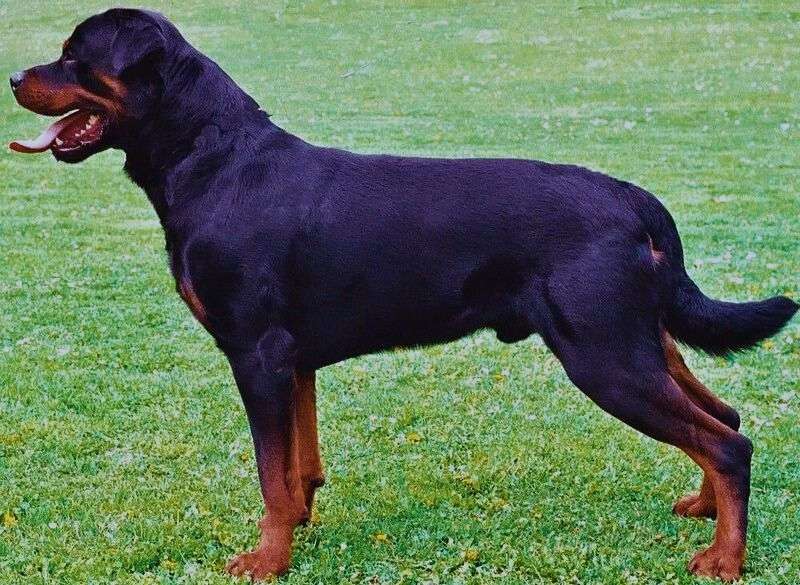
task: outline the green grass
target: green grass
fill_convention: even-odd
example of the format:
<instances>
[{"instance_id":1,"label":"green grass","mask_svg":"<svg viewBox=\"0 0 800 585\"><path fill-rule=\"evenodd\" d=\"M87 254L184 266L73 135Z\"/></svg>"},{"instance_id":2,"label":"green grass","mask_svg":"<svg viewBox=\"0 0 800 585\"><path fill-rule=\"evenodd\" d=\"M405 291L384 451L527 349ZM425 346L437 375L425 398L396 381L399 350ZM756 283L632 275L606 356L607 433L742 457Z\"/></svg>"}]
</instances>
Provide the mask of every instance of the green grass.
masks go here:
<instances>
[{"instance_id":1,"label":"green grass","mask_svg":"<svg viewBox=\"0 0 800 585\"><path fill-rule=\"evenodd\" d=\"M800 296L800 166L800 10L784 2L457 2L268 2L219 7L202 1L156 2L200 49L213 57L285 127L311 141L358 150L453 156L506 155L584 164L642 185L663 198L680 227L692 275L706 291L721 298L754 299L782 292ZM119 152L106 152L79 166L57 165L50 156L24 157L2 150L0 165L0 583L230 583L221 568L230 556L254 544L261 506L246 421L225 360L173 292L158 222L145 197L124 176ZM510 347L483 333L446 346L365 357L327 368L320 374L320 428L329 484L320 492L314 525L298 531L293 570L285 583L536 583L540 582L691 583L684 564L712 537L713 523L678 519L669 514L673 500L699 483L699 472L680 452L642 437L602 413L568 382L559 365L535 338ZM772 340L729 360L687 355L698 375L742 413L744 431L755 443L747 583L800 583L800 329L796 323ZM54 59L75 24L107 3L30 0L0 3L0 72ZM18 107L7 89L0 94L2 140L36 136L44 121Z\"/></svg>"}]
</instances>

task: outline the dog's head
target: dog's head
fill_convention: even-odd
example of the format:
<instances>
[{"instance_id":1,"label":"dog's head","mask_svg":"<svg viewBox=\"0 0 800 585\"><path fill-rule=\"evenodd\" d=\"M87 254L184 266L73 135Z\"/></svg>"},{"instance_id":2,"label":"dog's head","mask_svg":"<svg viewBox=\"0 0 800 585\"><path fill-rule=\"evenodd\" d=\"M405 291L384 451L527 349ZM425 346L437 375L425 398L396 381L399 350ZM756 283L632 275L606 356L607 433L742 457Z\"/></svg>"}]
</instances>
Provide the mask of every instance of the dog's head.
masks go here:
<instances>
[{"instance_id":1,"label":"dog's head","mask_svg":"<svg viewBox=\"0 0 800 585\"><path fill-rule=\"evenodd\" d=\"M114 9L84 20L64 43L60 58L52 63L37 66L12 74L10 82L15 96L20 105L36 113L53 116L64 116L51 125L36 139L12 142L9 147L19 152L43 152L49 149L57 159L67 162L79 162L100 151L116 146L124 134L143 119L156 102L160 90L159 65L167 50L173 28L160 14L146 11L125 9Z\"/></svg>"}]
</instances>

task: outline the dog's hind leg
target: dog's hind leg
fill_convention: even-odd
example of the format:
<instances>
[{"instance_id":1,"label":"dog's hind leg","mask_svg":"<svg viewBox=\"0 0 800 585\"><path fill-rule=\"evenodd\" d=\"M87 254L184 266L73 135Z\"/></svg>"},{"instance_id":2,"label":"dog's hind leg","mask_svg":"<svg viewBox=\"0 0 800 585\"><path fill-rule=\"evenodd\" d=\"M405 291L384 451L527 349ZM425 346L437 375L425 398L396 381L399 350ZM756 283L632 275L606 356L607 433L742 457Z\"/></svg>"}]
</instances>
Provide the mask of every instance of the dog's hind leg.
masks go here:
<instances>
[{"instance_id":1,"label":"dog's hind leg","mask_svg":"<svg viewBox=\"0 0 800 585\"><path fill-rule=\"evenodd\" d=\"M662 336L669 373L687 395L696 405L735 431L739 430L740 418L737 412L711 392L703 383L698 380L688 368L672 337L667 332L662 332ZM708 476L704 475L700 490L686 495L679 499L673 507L673 512L678 515L689 517L701 517L716 518L716 501L711 480Z\"/></svg>"},{"instance_id":2,"label":"dog's hind leg","mask_svg":"<svg viewBox=\"0 0 800 585\"><path fill-rule=\"evenodd\" d=\"M293 441L293 452L303 490L307 515L301 522L306 523L310 518L314 500L315 491L324 484L324 475L319 450L317 425L315 372L304 372L296 371L293 379L294 427L292 435Z\"/></svg>"},{"instance_id":3,"label":"dog's hind leg","mask_svg":"<svg viewBox=\"0 0 800 585\"><path fill-rule=\"evenodd\" d=\"M594 315L586 317L583 322L573 320L574 328L570 335L549 334L546 340L564 366L569 377L578 387L604 410L646 435L682 449L704 470L715 494L718 520L713 545L695 556L689 564L689 570L695 574L734 580L740 576L745 552L749 490L751 444L748 439L706 412L692 401L670 374L655 323L642 323L642 317L634 316L626 322L609 316L609 312L624 312L613 307L605 307L599 319Z\"/></svg>"},{"instance_id":4,"label":"dog's hind leg","mask_svg":"<svg viewBox=\"0 0 800 585\"><path fill-rule=\"evenodd\" d=\"M732 429L738 432L740 425L740 418L738 412L715 395L701 382L695 376L688 368L676 344L670 335L664 331L662 335L668 367L670 374L694 403L708 413L713 416Z\"/></svg>"},{"instance_id":5,"label":"dog's hind leg","mask_svg":"<svg viewBox=\"0 0 800 585\"><path fill-rule=\"evenodd\" d=\"M648 246L620 232L588 246L568 264L561 264L541 286L542 294L536 299L535 312L538 316L538 330L561 362L572 382L605 411L652 438L679 448L689 455L705 472L715 494L717 519L714 541L709 548L695 555L687 567L695 574L734 580L740 576L745 554L752 446L748 439L698 406L672 376L668 365L659 322L661 317L659 272L653 269Z\"/></svg>"}]
</instances>

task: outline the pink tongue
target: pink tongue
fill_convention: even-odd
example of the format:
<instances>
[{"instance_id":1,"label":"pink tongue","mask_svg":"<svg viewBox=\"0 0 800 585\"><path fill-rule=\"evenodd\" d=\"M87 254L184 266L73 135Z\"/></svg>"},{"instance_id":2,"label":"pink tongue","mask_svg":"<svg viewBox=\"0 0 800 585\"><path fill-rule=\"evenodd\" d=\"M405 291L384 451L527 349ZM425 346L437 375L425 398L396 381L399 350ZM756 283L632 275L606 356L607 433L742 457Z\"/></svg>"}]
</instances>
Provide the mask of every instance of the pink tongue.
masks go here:
<instances>
[{"instance_id":1,"label":"pink tongue","mask_svg":"<svg viewBox=\"0 0 800 585\"><path fill-rule=\"evenodd\" d=\"M22 153L38 153L46 151L52 144L61 131L62 131L73 121L75 117L83 115L79 110L58 120L45 129L36 139L14 141L9 144L10 149Z\"/></svg>"}]
</instances>

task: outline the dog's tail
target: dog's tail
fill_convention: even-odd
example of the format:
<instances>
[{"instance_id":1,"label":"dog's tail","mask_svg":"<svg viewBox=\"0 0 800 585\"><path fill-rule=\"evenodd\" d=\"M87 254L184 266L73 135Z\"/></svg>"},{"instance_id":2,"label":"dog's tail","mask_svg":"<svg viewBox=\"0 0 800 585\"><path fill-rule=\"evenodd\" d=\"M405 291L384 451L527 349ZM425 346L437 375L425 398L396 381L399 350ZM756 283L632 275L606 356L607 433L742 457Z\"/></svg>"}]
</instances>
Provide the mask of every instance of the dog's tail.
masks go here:
<instances>
[{"instance_id":1,"label":"dog's tail","mask_svg":"<svg viewBox=\"0 0 800 585\"><path fill-rule=\"evenodd\" d=\"M687 275L679 285L672 305L667 311L665 317L665 326L674 337L688 344L713 354L723 354L749 348L758 342L775 334L787 323L798 310L798 304L786 296L777 296L761 301L735 303L712 299L705 295Z\"/></svg>"},{"instance_id":2,"label":"dog's tail","mask_svg":"<svg viewBox=\"0 0 800 585\"><path fill-rule=\"evenodd\" d=\"M746 349L780 331L798 310L800 306L788 297L778 296L760 301L736 303L717 300L706 296L686 273L681 242L672 217L656 198L648 194L643 200L639 199L639 211L651 237L656 261L660 260L659 272L667 287L662 301L663 321L665 327L672 336L689 345L713 354L724 354Z\"/></svg>"}]
</instances>

